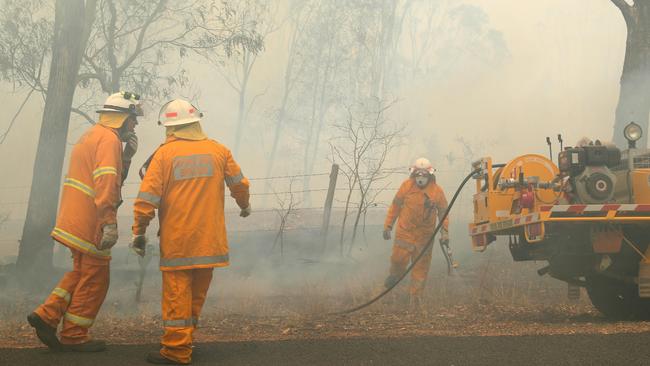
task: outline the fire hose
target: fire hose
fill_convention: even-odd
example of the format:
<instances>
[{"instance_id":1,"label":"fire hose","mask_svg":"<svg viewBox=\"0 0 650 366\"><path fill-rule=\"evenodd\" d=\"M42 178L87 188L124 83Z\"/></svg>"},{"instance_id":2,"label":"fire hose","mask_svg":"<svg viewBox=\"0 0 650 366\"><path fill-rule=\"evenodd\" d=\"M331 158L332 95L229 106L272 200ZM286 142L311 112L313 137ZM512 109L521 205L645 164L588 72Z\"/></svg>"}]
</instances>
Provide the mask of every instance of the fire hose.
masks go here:
<instances>
[{"instance_id":1,"label":"fire hose","mask_svg":"<svg viewBox=\"0 0 650 366\"><path fill-rule=\"evenodd\" d=\"M437 225L433 233L423 249L400 276L397 280L387 287L379 294L365 303L346 310L330 313L330 315L340 315L349 314L370 306L379 300L395 288L411 271L433 245L435 237L441 229L444 222L462 190L468 181L480 171L480 169L476 169L466 176L457 189L451 200L447 209L439 220ZM451 255L451 251L448 245L441 242L440 245L448 265L448 273L451 273L451 269L455 266Z\"/></svg>"}]
</instances>

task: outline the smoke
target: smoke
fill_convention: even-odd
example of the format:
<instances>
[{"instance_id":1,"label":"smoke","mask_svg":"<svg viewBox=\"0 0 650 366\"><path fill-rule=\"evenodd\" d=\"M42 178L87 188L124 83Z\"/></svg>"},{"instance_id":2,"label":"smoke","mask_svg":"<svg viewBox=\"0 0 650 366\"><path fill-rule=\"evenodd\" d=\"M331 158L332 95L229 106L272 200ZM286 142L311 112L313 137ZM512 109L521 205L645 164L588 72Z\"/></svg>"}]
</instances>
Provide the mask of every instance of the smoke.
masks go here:
<instances>
[{"instance_id":1,"label":"smoke","mask_svg":"<svg viewBox=\"0 0 650 366\"><path fill-rule=\"evenodd\" d=\"M489 154L499 163L525 153L547 154L546 137L562 133L567 141L575 141L586 134L595 139L610 138L625 43L625 27L616 10L606 1L586 5L577 0L521 1L470 0L466 1L417 2L423 11L405 22L383 83L387 95L398 101L389 112L391 120L406 127L406 141L388 160L385 166L396 170L381 184L386 187L365 226L365 232L350 257L339 255L340 191L335 196L336 212L326 248L317 240L322 218L321 209L329 183L330 153L326 141L336 114L327 112L321 138L315 154L309 193L313 206L299 212L286 234L282 255L276 240L278 222L273 192L284 192L287 180L251 180L253 214L245 221L237 217L235 203L227 201L232 267L215 271L210 298L225 310L282 313L334 308L363 300L380 289L388 270L391 244L381 240L381 223L397 186L408 176L407 166L419 156L428 157L437 169L436 178L449 197L473 160ZM281 99L291 33L280 15L274 19L280 29L268 35L264 50L257 58L249 83L249 125L236 158L248 178L264 178ZM7 213L8 219L0 228L0 257L11 263L18 251L17 244L25 215L43 101L32 99L0 149L0 171L5 172L0 188L0 215ZM165 138L164 130L155 124L159 107L152 104L138 127L141 147L133 162L131 174L123 191L125 202L119 210L120 240L113 259L114 277L106 308L116 310L132 307L138 268L136 258L125 248L130 236L132 202L139 188L136 170ZM202 91L198 95L181 89L176 96L197 95L196 102L206 115L202 125L209 136L232 147L235 139L238 98L222 74L200 59L188 59L187 70L192 89ZM297 87L304 95L293 95L293 113L287 121L274 176L302 175L302 161L310 117L304 113L315 94L307 94L314 82L305 78ZM480 283L475 281L489 257L471 253L467 225L472 215L472 187L465 190L451 215L453 247L462 269L477 276L449 280L473 294ZM160 299L160 276L154 259L148 269L143 296L148 310ZM2 94L6 108L0 109L0 128L4 128L24 97L13 93L11 85L2 84ZM431 278L445 279L446 266L436 247ZM70 145L88 128L88 124L77 118L71 122ZM66 250L58 245L56 255L59 268L69 267ZM326 107L343 102L345 96L324 94ZM534 265L511 265L503 268L528 273ZM511 263L505 249L492 249L503 263ZM439 283L433 283L430 295L443 296ZM339 78L351 85L355 75L345 75ZM288 4L282 5L279 14L288 15Z\"/></svg>"}]
</instances>

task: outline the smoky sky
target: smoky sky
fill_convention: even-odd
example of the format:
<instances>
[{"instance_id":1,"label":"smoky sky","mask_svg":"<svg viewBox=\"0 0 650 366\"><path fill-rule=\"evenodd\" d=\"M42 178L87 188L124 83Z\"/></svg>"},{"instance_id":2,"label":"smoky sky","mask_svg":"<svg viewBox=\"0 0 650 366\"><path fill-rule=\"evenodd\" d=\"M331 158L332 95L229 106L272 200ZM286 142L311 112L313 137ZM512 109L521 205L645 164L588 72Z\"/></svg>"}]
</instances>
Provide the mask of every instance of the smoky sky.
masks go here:
<instances>
[{"instance_id":1,"label":"smoky sky","mask_svg":"<svg viewBox=\"0 0 650 366\"><path fill-rule=\"evenodd\" d=\"M619 11L607 1L553 0L539 1L491 0L433 1L440 8L427 52L421 52L422 40L418 38L427 26L424 18L414 18L404 24L396 54L388 66L392 72L385 79L390 91L385 97L397 101L386 117L393 123L405 126L404 142L387 159L387 167L404 167L420 155L432 159L443 188L452 192L458 179L469 167L468 159L490 154L497 160L506 160L524 153L547 153L545 137L562 133L569 144L583 137L610 139L625 47L625 26ZM289 2L279 2L275 21L279 28L266 38L264 49L257 58L250 82L248 99L257 98L250 112L241 147L235 157L248 177L265 176L275 111L282 98L282 85L287 57L290 32L285 19ZM11 220L24 220L43 104L42 98L33 98L26 106L4 144L0 145L0 169L3 179L0 185L0 214L9 213ZM219 71L197 58L185 62L192 88L178 91L178 97L196 97L197 105L206 112L203 127L210 137L231 146L234 142L238 97ZM275 175L302 174L301 150L305 140L303 115L298 114L286 124ZM150 105L139 125L140 147L132 166L137 168L164 139L164 130L156 124L159 105ZM4 130L25 96L25 91L12 92L12 85L5 83L0 86L4 107L0 109L0 127ZM313 173L328 172L330 164L327 140L331 133L332 116L327 119L314 160ZM76 118L71 121L69 148L89 125ZM273 199L252 198L253 207L274 207ZM0 255L15 253L16 244L0 242ZM397 174L388 178L389 186L397 187L406 174ZM313 188L327 187L327 177L319 177L310 182ZM125 198L137 194L137 184L129 184L124 191ZM265 182L253 182L251 192L263 192ZM0 227L3 238L17 236L5 227ZM130 215L131 205L127 202L119 215ZM314 206L320 204L325 195L313 195ZM303 100L295 97L293 108L297 111ZM381 200L388 202L394 192L388 191ZM137 182L135 169L131 170L130 182ZM287 182L278 182L274 189L280 191Z\"/></svg>"}]
</instances>

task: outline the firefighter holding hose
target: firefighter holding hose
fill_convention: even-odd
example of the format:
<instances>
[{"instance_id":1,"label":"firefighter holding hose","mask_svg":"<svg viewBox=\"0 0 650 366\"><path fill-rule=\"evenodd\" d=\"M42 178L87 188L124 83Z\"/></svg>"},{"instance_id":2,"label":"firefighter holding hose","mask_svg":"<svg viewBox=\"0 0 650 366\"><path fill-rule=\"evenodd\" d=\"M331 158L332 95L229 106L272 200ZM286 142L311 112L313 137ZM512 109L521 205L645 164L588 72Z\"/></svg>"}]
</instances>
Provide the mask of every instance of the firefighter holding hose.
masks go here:
<instances>
[{"instance_id":1,"label":"firefighter holding hose","mask_svg":"<svg viewBox=\"0 0 650 366\"><path fill-rule=\"evenodd\" d=\"M384 240L390 240L393 227L397 224L396 232L390 262L390 272L384 283L386 288L392 287L400 278L409 265L425 248L435 230L438 217L442 217L448 206L446 198L442 189L436 182L432 165L426 158L418 158L410 169L410 177L402 183L389 208L384 226L383 236ZM425 285L432 258L431 245L422 258L415 265L411 273L410 294L411 304L417 305ZM449 239L448 228L449 222L448 218L443 221L440 233L440 242L443 247L448 247Z\"/></svg>"}]
</instances>

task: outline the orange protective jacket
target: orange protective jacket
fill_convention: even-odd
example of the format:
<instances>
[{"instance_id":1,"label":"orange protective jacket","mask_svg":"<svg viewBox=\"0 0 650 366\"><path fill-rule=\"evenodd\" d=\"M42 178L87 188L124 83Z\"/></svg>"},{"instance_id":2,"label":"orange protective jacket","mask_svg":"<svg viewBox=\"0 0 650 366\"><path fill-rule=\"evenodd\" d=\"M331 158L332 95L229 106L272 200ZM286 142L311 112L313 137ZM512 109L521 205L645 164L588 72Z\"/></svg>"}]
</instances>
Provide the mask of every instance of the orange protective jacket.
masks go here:
<instances>
[{"instance_id":1,"label":"orange protective jacket","mask_svg":"<svg viewBox=\"0 0 650 366\"><path fill-rule=\"evenodd\" d=\"M447 202L443 190L434 182L432 182L422 189L417 186L413 178L410 178L402 183L388 211L384 226L385 231L392 227L397 219L398 222L395 237L397 243L401 241L409 244L418 245L425 244L431 237L434 231L436 224L438 215L442 215L448 207ZM448 229L449 222L448 217L443 224L444 229Z\"/></svg>"},{"instance_id":2,"label":"orange protective jacket","mask_svg":"<svg viewBox=\"0 0 650 366\"><path fill-rule=\"evenodd\" d=\"M56 225L51 235L57 241L69 247L99 258L110 260L110 250L101 250L96 249L101 239L103 226L107 224L115 224L117 208L120 201L120 193L122 170L122 145L116 130L102 125L95 125L86 132L73 147L70 159L69 171L64 180L62 195Z\"/></svg>"},{"instance_id":3,"label":"orange protective jacket","mask_svg":"<svg viewBox=\"0 0 650 366\"><path fill-rule=\"evenodd\" d=\"M133 235L143 235L149 223L155 216L155 209L159 209L160 233L160 269L164 271L227 266L229 261L224 212L224 191L227 184L240 209L249 207L249 182L242 174L241 170L226 147L212 140L186 140L171 136L154 154L142 182L134 207Z\"/></svg>"}]
</instances>

